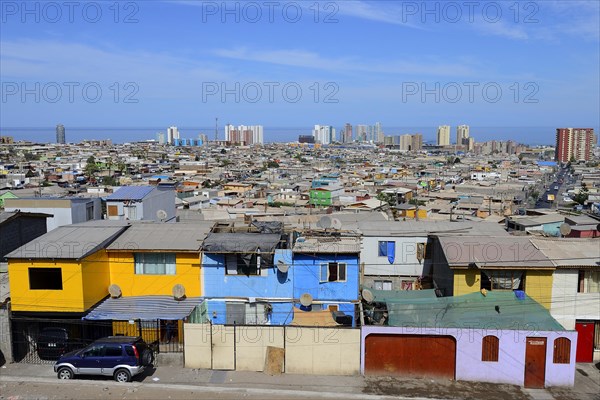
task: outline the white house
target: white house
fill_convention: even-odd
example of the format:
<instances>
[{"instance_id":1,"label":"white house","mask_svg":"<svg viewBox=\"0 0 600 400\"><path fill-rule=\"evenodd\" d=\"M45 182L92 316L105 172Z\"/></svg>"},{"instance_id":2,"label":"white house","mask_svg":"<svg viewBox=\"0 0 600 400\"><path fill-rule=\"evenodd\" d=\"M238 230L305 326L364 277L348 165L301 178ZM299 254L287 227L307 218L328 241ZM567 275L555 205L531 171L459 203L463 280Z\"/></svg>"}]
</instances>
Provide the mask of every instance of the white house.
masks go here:
<instances>
[{"instance_id":1,"label":"white house","mask_svg":"<svg viewBox=\"0 0 600 400\"><path fill-rule=\"evenodd\" d=\"M120 188L106 198L107 218L111 220L151 220L167 222L175 222L176 213L175 196L175 191L172 189L162 189L152 186L125 186Z\"/></svg>"},{"instance_id":2,"label":"white house","mask_svg":"<svg viewBox=\"0 0 600 400\"><path fill-rule=\"evenodd\" d=\"M553 278L551 312L552 316L568 330L574 329L578 331L577 362L591 362L600 359L600 239L564 239L531 238L532 243L554 263L556 267Z\"/></svg>"}]
</instances>

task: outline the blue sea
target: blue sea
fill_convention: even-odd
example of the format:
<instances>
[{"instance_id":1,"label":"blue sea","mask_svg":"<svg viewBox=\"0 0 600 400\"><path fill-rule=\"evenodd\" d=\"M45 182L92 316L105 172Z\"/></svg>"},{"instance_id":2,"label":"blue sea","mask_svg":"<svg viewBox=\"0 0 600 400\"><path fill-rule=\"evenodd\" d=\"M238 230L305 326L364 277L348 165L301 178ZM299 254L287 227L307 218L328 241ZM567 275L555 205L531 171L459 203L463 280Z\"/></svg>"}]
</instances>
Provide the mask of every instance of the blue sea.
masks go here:
<instances>
[{"instance_id":1,"label":"blue sea","mask_svg":"<svg viewBox=\"0 0 600 400\"><path fill-rule=\"evenodd\" d=\"M112 139L113 143L123 143L157 139L157 133L162 132L166 134L167 127L73 127L65 126L67 143L77 143L83 140L91 140ZM493 140L510 140L529 145L554 145L556 127L481 127L471 126L470 135L478 142ZM15 141L26 140L41 143L50 143L55 142L55 127L0 127L0 136L13 136ZM272 127L264 126L264 139L266 143L298 141L298 135L311 135L313 126L297 127ZM438 126L420 127L405 126L393 127L382 126L385 135L396 135L421 133L425 143L435 143ZM211 141L215 138L215 131L214 127L179 127L180 138L197 139L199 134L206 134ZM218 138L224 140L224 127L219 127ZM452 127L451 136L451 141L454 140L456 127ZM336 129L339 138L341 126ZM595 133L599 131L598 127L594 127Z\"/></svg>"}]
</instances>

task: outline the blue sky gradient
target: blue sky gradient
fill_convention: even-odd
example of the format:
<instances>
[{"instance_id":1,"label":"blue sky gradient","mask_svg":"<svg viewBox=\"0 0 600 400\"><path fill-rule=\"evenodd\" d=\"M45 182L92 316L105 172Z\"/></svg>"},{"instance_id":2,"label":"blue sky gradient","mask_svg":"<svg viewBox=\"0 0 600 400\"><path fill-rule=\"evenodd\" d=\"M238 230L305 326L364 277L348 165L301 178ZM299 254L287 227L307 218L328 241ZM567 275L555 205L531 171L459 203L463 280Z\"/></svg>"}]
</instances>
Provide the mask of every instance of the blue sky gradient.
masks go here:
<instances>
[{"instance_id":1,"label":"blue sky gradient","mask_svg":"<svg viewBox=\"0 0 600 400\"><path fill-rule=\"evenodd\" d=\"M118 2L118 14L113 2L81 2L72 12L59 1L61 16L45 2L28 2L28 14L21 2L2 2L0 25L0 78L2 85L0 128L5 135L9 127L51 127L58 123L82 127L211 126L218 115L221 124L261 124L267 127L309 127L314 124L330 124L339 129L344 123L371 124L379 120L385 127L453 125L463 124L491 127L598 127L600 103L600 1L474 2L471 10L462 2L342 1L241 2L163 1ZM540 133L530 141L552 143ZM298 9L303 14L294 22ZM259 7L263 16L255 18ZM224 97L222 88L230 90Z\"/></svg>"}]
</instances>

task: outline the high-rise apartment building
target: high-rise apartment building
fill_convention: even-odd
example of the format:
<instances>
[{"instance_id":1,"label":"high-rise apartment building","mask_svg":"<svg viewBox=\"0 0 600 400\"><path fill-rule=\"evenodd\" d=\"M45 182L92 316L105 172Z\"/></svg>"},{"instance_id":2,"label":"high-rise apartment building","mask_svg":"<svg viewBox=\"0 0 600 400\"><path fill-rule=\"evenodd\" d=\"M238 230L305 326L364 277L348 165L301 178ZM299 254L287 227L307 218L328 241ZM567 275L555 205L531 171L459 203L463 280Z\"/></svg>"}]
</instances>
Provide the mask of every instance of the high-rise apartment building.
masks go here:
<instances>
[{"instance_id":1,"label":"high-rise apartment building","mask_svg":"<svg viewBox=\"0 0 600 400\"><path fill-rule=\"evenodd\" d=\"M344 129L344 131L342 135L342 142L345 143L352 143L353 139L353 128L351 124L347 123L346 122Z\"/></svg>"},{"instance_id":2,"label":"high-rise apartment building","mask_svg":"<svg viewBox=\"0 0 600 400\"><path fill-rule=\"evenodd\" d=\"M443 126L438 126L437 135L437 145L440 146L446 146L450 145L450 126L446 125L441 125Z\"/></svg>"},{"instance_id":3,"label":"high-rise apartment building","mask_svg":"<svg viewBox=\"0 0 600 400\"><path fill-rule=\"evenodd\" d=\"M233 144L251 145L256 144L263 144L264 140L264 131L262 125L249 126L241 125L236 127L230 124L225 126L225 140Z\"/></svg>"},{"instance_id":4,"label":"high-rise apartment building","mask_svg":"<svg viewBox=\"0 0 600 400\"><path fill-rule=\"evenodd\" d=\"M66 142L66 138L65 129L64 125L60 124L59 123L56 127L56 142L59 144L65 144Z\"/></svg>"},{"instance_id":5,"label":"high-rise apartment building","mask_svg":"<svg viewBox=\"0 0 600 400\"><path fill-rule=\"evenodd\" d=\"M410 151L414 152L422 150L423 141L422 134L403 134L405 135L384 136L384 138L381 142L387 147L391 147L396 148L403 151Z\"/></svg>"},{"instance_id":6,"label":"high-rise apartment building","mask_svg":"<svg viewBox=\"0 0 600 400\"><path fill-rule=\"evenodd\" d=\"M177 127L176 126L172 126L167 129L167 144L173 144L175 140L176 140L180 139L180 135Z\"/></svg>"},{"instance_id":7,"label":"high-rise apartment building","mask_svg":"<svg viewBox=\"0 0 600 400\"><path fill-rule=\"evenodd\" d=\"M373 128L371 137L368 140L373 143L378 142L381 137L382 135L383 137L383 130L380 122L376 122Z\"/></svg>"},{"instance_id":8,"label":"high-rise apartment building","mask_svg":"<svg viewBox=\"0 0 600 400\"><path fill-rule=\"evenodd\" d=\"M411 146L410 151L415 151L413 152L421 151L423 142L422 134L413 134L415 135L411 135Z\"/></svg>"},{"instance_id":9,"label":"high-rise apartment building","mask_svg":"<svg viewBox=\"0 0 600 400\"><path fill-rule=\"evenodd\" d=\"M572 160L579 161L588 161L591 157L595 140L594 132L593 128L558 128L556 131L555 161L566 163Z\"/></svg>"},{"instance_id":10,"label":"high-rise apartment building","mask_svg":"<svg viewBox=\"0 0 600 400\"><path fill-rule=\"evenodd\" d=\"M468 145L467 141L469 137L469 126L467 125L459 125L458 127L457 125L456 136L456 144L459 145Z\"/></svg>"},{"instance_id":11,"label":"high-rise apartment building","mask_svg":"<svg viewBox=\"0 0 600 400\"><path fill-rule=\"evenodd\" d=\"M329 144L336 141L336 134L335 129L331 126L315 125L313 131L313 136L315 139L315 143L325 144Z\"/></svg>"},{"instance_id":12,"label":"high-rise apartment building","mask_svg":"<svg viewBox=\"0 0 600 400\"><path fill-rule=\"evenodd\" d=\"M472 151L474 150L475 146L475 141L473 137L468 137L470 138L463 139L464 143L467 147L467 151L471 152Z\"/></svg>"},{"instance_id":13,"label":"high-rise apartment building","mask_svg":"<svg viewBox=\"0 0 600 400\"><path fill-rule=\"evenodd\" d=\"M357 125L356 128L356 140L359 142L363 142L367 141L367 134L370 128L366 125Z\"/></svg>"}]
</instances>

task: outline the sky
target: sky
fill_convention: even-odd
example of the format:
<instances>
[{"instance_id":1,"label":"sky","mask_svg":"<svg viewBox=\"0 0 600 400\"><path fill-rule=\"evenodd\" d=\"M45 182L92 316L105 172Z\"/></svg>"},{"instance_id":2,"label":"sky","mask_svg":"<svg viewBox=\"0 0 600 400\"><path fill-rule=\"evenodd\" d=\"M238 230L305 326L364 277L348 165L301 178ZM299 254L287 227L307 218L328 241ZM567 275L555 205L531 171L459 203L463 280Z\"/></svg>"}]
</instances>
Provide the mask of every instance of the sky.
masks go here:
<instances>
[{"instance_id":1,"label":"sky","mask_svg":"<svg viewBox=\"0 0 600 400\"><path fill-rule=\"evenodd\" d=\"M411 127L464 124L488 127L600 127L600 1L428 1L161 1L29 2L1 0L0 5L0 133L9 135L11 128L54 127L58 122L68 127L126 127L213 126L217 116L221 127L226 123L280 127L301 127L309 130L312 125L374 124L377 120L384 127ZM546 130L536 129L532 137L511 139L546 143Z\"/></svg>"}]
</instances>

